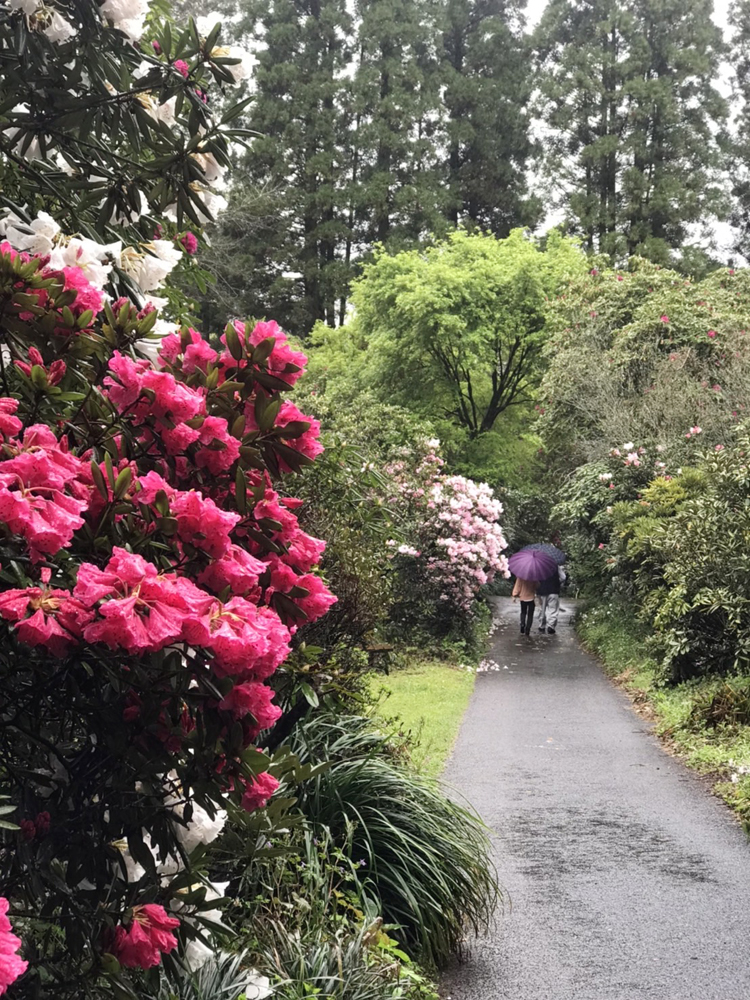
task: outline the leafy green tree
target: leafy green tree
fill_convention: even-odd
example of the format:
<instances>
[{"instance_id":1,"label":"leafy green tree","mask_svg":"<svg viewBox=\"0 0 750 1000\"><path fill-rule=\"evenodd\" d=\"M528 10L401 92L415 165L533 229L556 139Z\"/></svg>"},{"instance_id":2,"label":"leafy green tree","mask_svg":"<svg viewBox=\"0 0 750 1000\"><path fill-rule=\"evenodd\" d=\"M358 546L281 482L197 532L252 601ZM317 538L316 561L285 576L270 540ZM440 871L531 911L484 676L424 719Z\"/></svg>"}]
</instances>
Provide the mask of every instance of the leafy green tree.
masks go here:
<instances>
[{"instance_id":1,"label":"leafy green tree","mask_svg":"<svg viewBox=\"0 0 750 1000\"><path fill-rule=\"evenodd\" d=\"M442 50L441 81L444 86L444 106L447 153L444 176L449 198L449 217L453 224L472 224L505 238L515 226L536 224L540 213L540 202L527 196L526 169L532 149L529 131L529 100L532 84L531 69L527 44L517 28L521 14L521 4L504 0L445 0L442 11Z\"/></svg>"},{"instance_id":2,"label":"leafy green tree","mask_svg":"<svg viewBox=\"0 0 750 1000\"><path fill-rule=\"evenodd\" d=\"M391 256L380 250L352 291L356 312L354 336L361 337L365 347L362 358L364 381L409 407L448 418L472 439L491 430L501 412L530 400L538 373L544 339L545 297L564 271L581 269L584 261L572 245L556 236L550 239L544 254L518 230L505 240L459 231L424 252L410 251Z\"/></svg>"},{"instance_id":3,"label":"leafy green tree","mask_svg":"<svg viewBox=\"0 0 750 1000\"><path fill-rule=\"evenodd\" d=\"M727 105L715 86L723 48L721 32L712 22L712 0L628 0L624 3L602 0L584 4L574 0L555 0L548 8L536 34L541 73L542 114L551 133L548 171L554 181L564 178L564 198L574 230L583 233L587 247L616 257L636 253L667 264L689 236L690 226L710 219L725 209L718 176L723 162Z\"/></svg>"}]
</instances>

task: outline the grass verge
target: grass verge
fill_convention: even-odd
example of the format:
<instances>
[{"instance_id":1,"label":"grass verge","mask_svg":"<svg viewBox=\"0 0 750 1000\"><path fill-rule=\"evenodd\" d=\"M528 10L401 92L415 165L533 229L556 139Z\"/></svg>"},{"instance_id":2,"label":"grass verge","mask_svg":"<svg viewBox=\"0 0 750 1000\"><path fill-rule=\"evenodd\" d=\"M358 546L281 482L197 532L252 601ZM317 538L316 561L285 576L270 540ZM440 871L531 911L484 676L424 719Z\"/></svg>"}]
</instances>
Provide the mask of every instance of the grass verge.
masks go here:
<instances>
[{"instance_id":1,"label":"grass verge","mask_svg":"<svg viewBox=\"0 0 750 1000\"><path fill-rule=\"evenodd\" d=\"M372 675L371 690L378 699L376 711L382 718L397 719L403 732L411 735L413 761L420 773L436 778L441 772L454 743L474 685L476 674L441 660L420 657L409 660L406 666L393 668L388 676Z\"/></svg>"},{"instance_id":2,"label":"grass verge","mask_svg":"<svg viewBox=\"0 0 750 1000\"><path fill-rule=\"evenodd\" d=\"M750 677L719 678L711 676L667 687L660 682L658 666L649 653L645 635L640 632L631 612L618 606L600 605L586 610L577 617L576 628L584 646L599 657L606 671L630 696L637 710L654 721L657 733L667 744L668 748L695 770L711 779L714 791L737 813L750 836Z\"/></svg>"}]
</instances>

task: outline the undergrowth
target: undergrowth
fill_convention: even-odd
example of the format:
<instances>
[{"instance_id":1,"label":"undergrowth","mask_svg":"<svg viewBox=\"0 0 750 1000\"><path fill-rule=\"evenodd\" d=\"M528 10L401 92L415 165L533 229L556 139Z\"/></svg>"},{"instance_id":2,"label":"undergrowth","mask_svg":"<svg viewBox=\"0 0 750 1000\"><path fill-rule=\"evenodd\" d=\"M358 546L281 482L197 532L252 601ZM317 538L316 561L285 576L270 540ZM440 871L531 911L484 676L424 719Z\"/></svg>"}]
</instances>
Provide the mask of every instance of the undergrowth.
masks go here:
<instances>
[{"instance_id":1,"label":"undergrowth","mask_svg":"<svg viewBox=\"0 0 750 1000\"><path fill-rule=\"evenodd\" d=\"M714 790L738 815L750 836L750 677L742 675L731 677L704 677L672 685L664 684L658 665L649 652L646 635L628 604L611 603L591 607L577 616L576 627L583 644L600 658L607 673L628 692L633 701L654 718L657 734L668 741L671 749L691 767L712 779Z\"/></svg>"}]
</instances>

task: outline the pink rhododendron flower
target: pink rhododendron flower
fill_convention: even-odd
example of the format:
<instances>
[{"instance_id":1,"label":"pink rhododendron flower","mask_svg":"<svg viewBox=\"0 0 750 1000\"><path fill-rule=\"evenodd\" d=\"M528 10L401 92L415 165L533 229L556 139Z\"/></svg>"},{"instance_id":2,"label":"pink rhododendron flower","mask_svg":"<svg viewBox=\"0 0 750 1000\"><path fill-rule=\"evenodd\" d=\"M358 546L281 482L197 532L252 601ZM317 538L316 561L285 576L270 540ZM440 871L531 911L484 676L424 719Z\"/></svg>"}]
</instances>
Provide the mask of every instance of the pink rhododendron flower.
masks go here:
<instances>
[{"instance_id":1,"label":"pink rhododendron flower","mask_svg":"<svg viewBox=\"0 0 750 1000\"><path fill-rule=\"evenodd\" d=\"M320 560L324 552L326 545L325 541L310 536L300 529L296 531L288 542L288 551L282 555L282 559L302 572L309 572Z\"/></svg>"},{"instance_id":2,"label":"pink rhododendron flower","mask_svg":"<svg viewBox=\"0 0 750 1000\"><path fill-rule=\"evenodd\" d=\"M224 604L216 600L212 601L210 609L206 615L190 618L184 622L183 636L191 645L203 647L214 652L214 667L220 676L256 677L261 680L270 675L288 654L289 633L276 614L267 608L261 608L241 597L234 597Z\"/></svg>"},{"instance_id":3,"label":"pink rhododendron flower","mask_svg":"<svg viewBox=\"0 0 750 1000\"><path fill-rule=\"evenodd\" d=\"M177 533L179 538L206 552L215 559L222 557L227 551L231 543L230 533L241 519L241 515L228 511L223 511L210 499L203 499L201 492L174 492L170 499L170 513L177 521Z\"/></svg>"},{"instance_id":4,"label":"pink rhododendron flower","mask_svg":"<svg viewBox=\"0 0 750 1000\"><path fill-rule=\"evenodd\" d=\"M155 566L138 556L116 546L106 568L102 570L89 563L81 563L73 596L86 607L97 609L97 618L84 628L84 638L89 642L101 642L113 649L121 648L133 652L158 650L182 637L184 626L192 617L197 619L206 614L212 599L186 578L171 574L160 574Z\"/></svg>"},{"instance_id":5,"label":"pink rhododendron flower","mask_svg":"<svg viewBox=\"0 0 750 1000\"><path fill-rule=\"evenodd\" d=\"M209 416L205 418L199 432L199 441L202 446L196 454L196 465L215 475L225 472L232 466L239 456L240 442L229 433L227 421L220 417Z\"/></svg>"},{"instance_id":6,"label":"pink rhododendron flower","mask_svg":"<svg viewBox=\"0 0 750 1000\"><path fill-rule=\"evenodd\" d=\"M718 452L723 451L726 447L722 444L717 444L715 447L715 451Z\"/></svg>"},{"instance_id":7,"label":"pink rhododendron flower","mask_svg":"<svg viewBox=\"0 0 750 1000\"><path fill-rule=\"evenodd\" d=\"M34 425L25 430L22 443L13 445L17 453L9 459L0 462L0 521L4 521L10 531L23 537L28 545L32 560L37 562L45 554L54 554L69 544L75 531L85 523L81 515L88 507L88 481L91 475L88 467L76 457L69 454L46 425Z\"/></svg>"},{"instance_id":8,"label":"pink rhododendron flower","mask_svg":"<svg viewBox=\"0 0 750 1000\"><path fill-rule=\"evenodd\" d=\"M16 629L20 640L31 646L45 646L53 655L63 657L79 642L83 629L93 615L66 590L34 587L23 589L11 589L0 593L0 617L16 623Z\"/></svg>"},{"instance_id":9,"label":"pink rhododendron flower","mask_svg":"<svg viewBox=\"0 0 750 1000\"><path fill-rule=\"evenodd\" d=\"M714 339L717 335L717 332L714 330L708 330L707 335L710 339Z\"/></svg>"},{"instance_id":10,"label":"pink rhododendron flower","mask_svg":"<svg viewBox=\"0 0 750 1000\"><path fill-rule=\"evenodd\" d=\"M291 401L284 401L274 423L275 427L282 430L289 424L302 422L310 425L300 436L286 438L281 434L282 439L286 445L311 460L324 451L323 445L319 442L320 428L319 421L302 413ZM292 471L281 457L278 462L283 471Z\"/></svg>"},{"instance_id":11,"label":"pink rhododendron flower","mask_svg":"<svg viewBox=\"0 0 750 1000\"><path fill-rule=\"evenodd\" d=\"M149 416L177 425L182 424L205 412L205 399L200 393L177 381L169 372L155 371L147 360L135 361L116 350L109 362L110 374L103 380L111 401L122 411L128 411L139 424Z\"/></svg>"},{"instance_id":12,"label":"pink rhododendron flower","mask_svg":"<svg viewBox=\"0 0 750 1000\"><path fill-rule=\"evenodd\" d=\"M247 682L235 686L232 690L220 703L220 709L231 712L235 718L241 718L249 714L253 716L257 724L257 732L270 728L282 715L282 711L280 707L271 703L276 694L272 689L261 683L255 682Z\"/></svg>"},{"instance_id":13,"label":"pink rhododendron flower","mask_svg":"<svg viewBox=\"0 0 750 1000\"><path fill-rule=\"evenodd\" d=\"M63 268L65 290L72 290L76 292L76 298L70 307L76 317L89 310L93 311L95 316L102 310L104 298L103 292L90 284L83 270L78 266Z\"/></svg>"},{"instance_id":14,"label":"pink rhododendron flower","mask_svg":"<svg viewBox=\"0 0 750 1000\"><path fill-rule=\"evenodd\" d=\"M0 896L0 995L4 994L9 986L26 971L28 964L16 954L22 942L12 931L10 921L7 916L10 902L5 898Z\"/></svg>"},{"instance_id":15,"label":"pink rhododendron flower","mask_svg":"<svg viewBox=\"0 0 750 1000\"><path fill-rule=\"evenodd\" d=\"M198 577L198 583L216 593L220 593L229 587L234 595L253 598L260 594L258 579L267 569L266 564L236 544L230 544L222 558L213 561Z\"/></svg>"},{"instance_id":16,"label":"pink rhododendron flower","mask_svg":"<svg viewBox=\"0 0 750 1000\"><path fill-rule=\"evenodd\" d=\"M218 355L201 336L199 332L191 328L187 331L189 338L187 345L183 346L182 336L178 333L170 334L161 341L160 359L163 364L174 364L181 355L182 357L181 369L189 375L198 370L206 372L208 364L217 361Z\"/></svg>"},{"instance_id":17,"label":"pink rhododendron flower","mask_svg":"<svg viewBox=\"0 0 750 1000\"><path fill-rule=\"evenodd\" d=\"M192 256L197 252L198 246L198 241L196 236L191 232L189 231L184 234L180 240L180 242L188 254Z\"/></svg>"},{"instance_id":18,"label":"pink rhododendron flower","mask_svg":"<svg viewBox=\"0 0 750 1000\"><path fill-rule=\"evenodd\" d=\"M183 77L185 79L187 79L189 75L189 65L183 60L179 59L174 61L173 68L177 70Z\"/></svg>"},{"instance_id":19,"label":"pink rhododendron flower","mask_svg":"<svg viewBox=\"0 0 750 1000\"><path fill-rule=\"evenodd\" d=\"M172 932L180 925L180 921L168 915L162 906L155 904L134 906L132 919L129 928L121 926L116 927L112 952L123 967L147 969L160 965L162 954L168 954L177 947L177 940Z\"/></svg>"},{"instance_id":20,"label":"pink rhododendron flower","mask_svg":"<svg viewBox=\"0 0 750 1000\"><path fill-rule=\"evenodd\" d=\"M660 321L663 323L669 323L670 321L669 317L665 314L660 317Z\"/></svg>"},{"instance_id":21,"label":"pink rhododendron flower","mask_svg":"<svg viewBox=\"0 0 750 1000\"><path fill-rule=\"evenodd\" d=\"M0 434L6 437L11 437L19 433L22 427L22 422L15 415L19 404L18 400L6 397L0 397Z\"/></svg>"},{"instance_id":22,"label":"pink rhododendron flower","mask_svg":"<svg viewBox=\"0 0 750 1000\"><path fill-rule=\"evenodd\" d=\"M241 804L244 809L249 812L265 807L268 801L279 787L279 781L267 772L263 772L254 776L254 779L245 783Z\"/></svg>"},{"instance_id":23,"label":"pink rhododendron flower","mask_svg":"<svg viewBox=\"0 0 750 1000\"><path fill-rule=\"evenodd\" d=\"M272 350L265 363L268 372L292 387L302 374L307 363L307 357L304 353L294 350L288 343L284 331L273 321L259 322L248 336L244 322L237 322L233 324L241 340L252 349L265 340L272 337L275 342ZM222 355L222 361L229 367L237 367L237 363L227 348ZM221 343L226 344L226 334L221 337ZM244 358L239 367L245 367L247 363Z\"/></svg>"}]
</instances>

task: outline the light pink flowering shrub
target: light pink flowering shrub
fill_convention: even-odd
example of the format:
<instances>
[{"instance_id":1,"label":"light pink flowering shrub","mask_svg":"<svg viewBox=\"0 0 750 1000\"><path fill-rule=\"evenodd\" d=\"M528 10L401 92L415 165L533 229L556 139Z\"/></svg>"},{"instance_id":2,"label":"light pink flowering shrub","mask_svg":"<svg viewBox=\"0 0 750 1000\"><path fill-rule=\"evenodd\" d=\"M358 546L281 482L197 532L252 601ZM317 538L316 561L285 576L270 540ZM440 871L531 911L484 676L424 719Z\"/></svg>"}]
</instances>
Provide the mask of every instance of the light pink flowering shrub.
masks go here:
<instances>
[{"instance_id":1,"label":"light pink flowering shrub","mask_svg":"<svg viewBox=\"0 0 750 1000\"><path fill-rule=\"evenodd\" d=\"M404 511L407 541L399 546L392 542L393 558L404 577L402 594L417 593L422 610L414 609L412 613L442 619L445 632L449 631L455 618L471 615L475 601L482 587L493 580L497 574L509 576L506 558L502 552L508 547L499 522L504 509L487 484L480 484L461 476L445 476L442 472L443 463L437 452L439 441L429 440L415 462L399 461L392 463L389 469L396 482L395 504Z\"/></svg>"}]
</instances>

